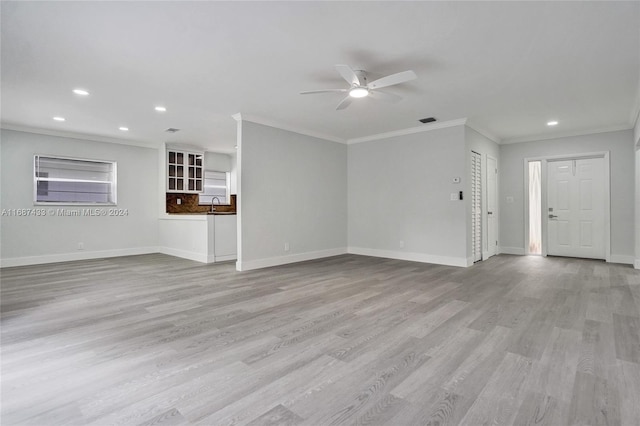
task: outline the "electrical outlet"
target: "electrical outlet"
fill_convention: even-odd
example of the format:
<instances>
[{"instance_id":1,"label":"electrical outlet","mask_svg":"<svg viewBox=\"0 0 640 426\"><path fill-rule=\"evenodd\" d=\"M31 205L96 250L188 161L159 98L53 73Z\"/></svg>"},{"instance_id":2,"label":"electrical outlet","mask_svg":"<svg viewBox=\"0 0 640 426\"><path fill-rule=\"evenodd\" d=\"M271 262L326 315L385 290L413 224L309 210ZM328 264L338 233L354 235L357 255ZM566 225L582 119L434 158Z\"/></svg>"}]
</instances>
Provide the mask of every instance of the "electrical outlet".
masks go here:
<instances>
[{"instance_id":1,"label":"electrical outlet","mask_svg":"<svg viewBox=\"0 0 640 426\"><path fill-rule=\"evenodd\" d=\"M84 244L83 242L79 242L77 245L77 250L84 250Z\"/></svg>"},{"instance_id":2,"label":"electrical outlet","mask_svg":"<svg viewBox=\"0 0 640 426\"><path fill-rule=\"evenodd\" d=\"M284 244L284 251L287 252L289 251L290 247L289 248L289 244L290 243L286 242Z\"/></svg>"},{"instance_id":3,"label":"electrical outlet","mask_svg":"<svg viewBox=\"0 0 640 426\"><path fill-rule=\"evenodd\" d=\"M181 205L181 200L179 197L176 201L177 205Z\"/></svg>"},{"instance_id":4,"label":"electrical outlet","mask_svg":"<svg viewBox=\"0 0 640 426\"><path fill-rule=\"evenodd\" d=\"M404 245L404 241L401 240L399 243L399 246L401 249L404 248L405 244Z\"/></svg>"}]
</instances>

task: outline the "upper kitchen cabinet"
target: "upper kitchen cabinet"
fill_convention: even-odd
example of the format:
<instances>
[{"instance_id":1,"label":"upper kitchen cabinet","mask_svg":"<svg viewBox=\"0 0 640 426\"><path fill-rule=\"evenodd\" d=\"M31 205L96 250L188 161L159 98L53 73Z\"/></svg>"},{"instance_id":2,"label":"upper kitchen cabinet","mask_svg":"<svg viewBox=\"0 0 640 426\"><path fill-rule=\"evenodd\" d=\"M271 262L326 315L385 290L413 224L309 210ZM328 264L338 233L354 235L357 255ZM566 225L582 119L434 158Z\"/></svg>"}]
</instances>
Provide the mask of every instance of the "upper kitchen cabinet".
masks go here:
<instances>
[{"instance_id":1,"label":"upper kitchen cabinet","mask_svg":"<svg viewBox=\"0 0 640 426\"><path fill-rule=\"evenodd\" d=\"M203 160L204 154L195 152L172 150L167 150L167 192L173 192L196 193L202 192L203 188L204 175L203 170Z\"/></svg>"}]
</instances>

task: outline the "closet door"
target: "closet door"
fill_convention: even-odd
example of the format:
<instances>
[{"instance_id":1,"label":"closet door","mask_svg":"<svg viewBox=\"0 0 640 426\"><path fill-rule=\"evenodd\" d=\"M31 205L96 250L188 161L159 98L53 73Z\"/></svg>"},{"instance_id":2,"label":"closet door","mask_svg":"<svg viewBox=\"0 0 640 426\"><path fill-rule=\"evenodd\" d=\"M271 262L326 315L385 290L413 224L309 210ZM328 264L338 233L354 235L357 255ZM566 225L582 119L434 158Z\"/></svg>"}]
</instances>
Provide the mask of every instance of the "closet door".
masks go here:
<instances>
[{"instance_id":1,"label":"closet door","mask_svg":"<svg viewBox=\"0 0 640 426\"><path fill-rule=\"evenodd\" d=\"M471 189L472 219L472 248L473 260L474 262L482 260L482 196L481 159L481 155L473 151L471 153Z\"/></svg>"}]
</instances>

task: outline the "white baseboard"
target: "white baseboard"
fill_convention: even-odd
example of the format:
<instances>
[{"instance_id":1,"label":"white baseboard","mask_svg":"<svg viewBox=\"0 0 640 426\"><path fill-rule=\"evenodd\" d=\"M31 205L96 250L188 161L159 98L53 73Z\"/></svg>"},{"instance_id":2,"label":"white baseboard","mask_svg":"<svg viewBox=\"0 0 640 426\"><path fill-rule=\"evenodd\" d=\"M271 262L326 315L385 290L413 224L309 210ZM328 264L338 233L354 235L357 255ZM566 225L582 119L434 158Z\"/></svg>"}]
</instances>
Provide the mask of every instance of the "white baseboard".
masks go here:
<instances>
[{"instance_id":1,"label":"white baseboard","mask_svg":"<svg viewBox=\"0 0 640 426\"><path fill-rule=\"evenodd\" d=\"M81 251L69 253L35 256L0 259L0 267L12 267L63 262L95 259L145 254L158 253L159 247L140 247L136 248L120 249L100 251Z\"/></svg>"},{"instance_id":2,"label":"white baseboard","mask_svg":"<svg viewBox=\"0 0 640 426\"><path fill-rule=\"evenodd\" d=\"M231 255L215 256L214 261L217 262L230 261L238 259L236 254L233 254Z\"/></svg>"},{"instance_id":3,"label":"white baseboard","mask_svg":"<svg viewBox=\"0 0 640 426\"><path fill-rule=\"evenodd\" d=\"M202 253L194 252L183 250L167 247L160 247L158 252L165 254L190 260L197 261L203 263L212 263L214 260L212 255L210 259L206 254Z\"/></svg>"},{"instance_id":4,"label":"white baseboard","mask_svg":"<svg viewBox=\"0 0 640 426\"><path fill-rule=\"evenodd\" d=\"M432 255L421 253L400 252L366 248L354 247L348 247L348 253L369 256L395 259L402 260L437 264L451 266L466 267L473 264L472 258L467 259L466 257L453 257Z\"/></svg>"},{"instance_id":5,"label":"white baseboard","mask_svg":"<svg viewBox=\"0 0 640 426\"><path fill-rule=\"evenodd\" d=\"M634 256L623 255L619 255L611 254L609 262L611 263L615 263L626 264L634 265Z\"/></svg>"},{"instance_id":6,"label":"white baseboard","mask_svg":"<svg viewBox=\"0 0 640 426\"><path fill-rule=\"evenodd\" d=\"M508 247L500 246L502 247L498 247L498 252L501 254L522 255L526 255L525 250L524 248L516 247Z\"/></svg>"},{"instance_id":7,"label":"white baseboard","mask_svg":"<svg viewBox=\"0 0 640 426\"><path fill-rule=\"evenodd\" d=\"M236 262L236 269L239 271L245 271L287 264L340 255L348 253L346 248L336 248L334 249L330 249L318 251L295 254L270 258Z\"/></svg>"}]
</instances>

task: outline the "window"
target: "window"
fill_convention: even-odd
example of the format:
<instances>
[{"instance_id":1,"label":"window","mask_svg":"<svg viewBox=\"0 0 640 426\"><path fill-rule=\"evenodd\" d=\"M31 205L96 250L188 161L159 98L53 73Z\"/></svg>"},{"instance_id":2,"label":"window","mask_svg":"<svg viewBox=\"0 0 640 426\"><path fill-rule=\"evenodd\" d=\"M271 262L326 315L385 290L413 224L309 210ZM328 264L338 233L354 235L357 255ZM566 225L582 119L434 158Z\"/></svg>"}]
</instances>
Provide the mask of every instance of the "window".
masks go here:
<instances>
[{"instance_id":1,"label":"window","mask_svg":"<svg viewBox=\"0 0 640 426\"><path fill-rule=\"evenodd\" d=\"M215 196L219 201L214 204L229 204L229 172L223 172L204 170L204 188L203 192L199 194L199 204L211 204Z\"/></svg>"},{"instance_id":2,"label":"window","mask_svg":"<svg viewBox=\"0 0 640 426\"><path fill-rule=\"evenodd\" d=\"M542 236L541 228L542 224L541 189L541 161L530 161L529 164L529 235L529 241L528 254L541 254Z\"/></svg>"},{"instance_id":3,"label":"window","mask_svg":"<svg viewBox=\"0 0 640 426\"><path fill-rule=\"evenodd\" d=\"M116 163L96 160L84 160L58 157L35 155L34 160L34 203L72 204L116 204Z\"/></svg>"}]
</instances>

